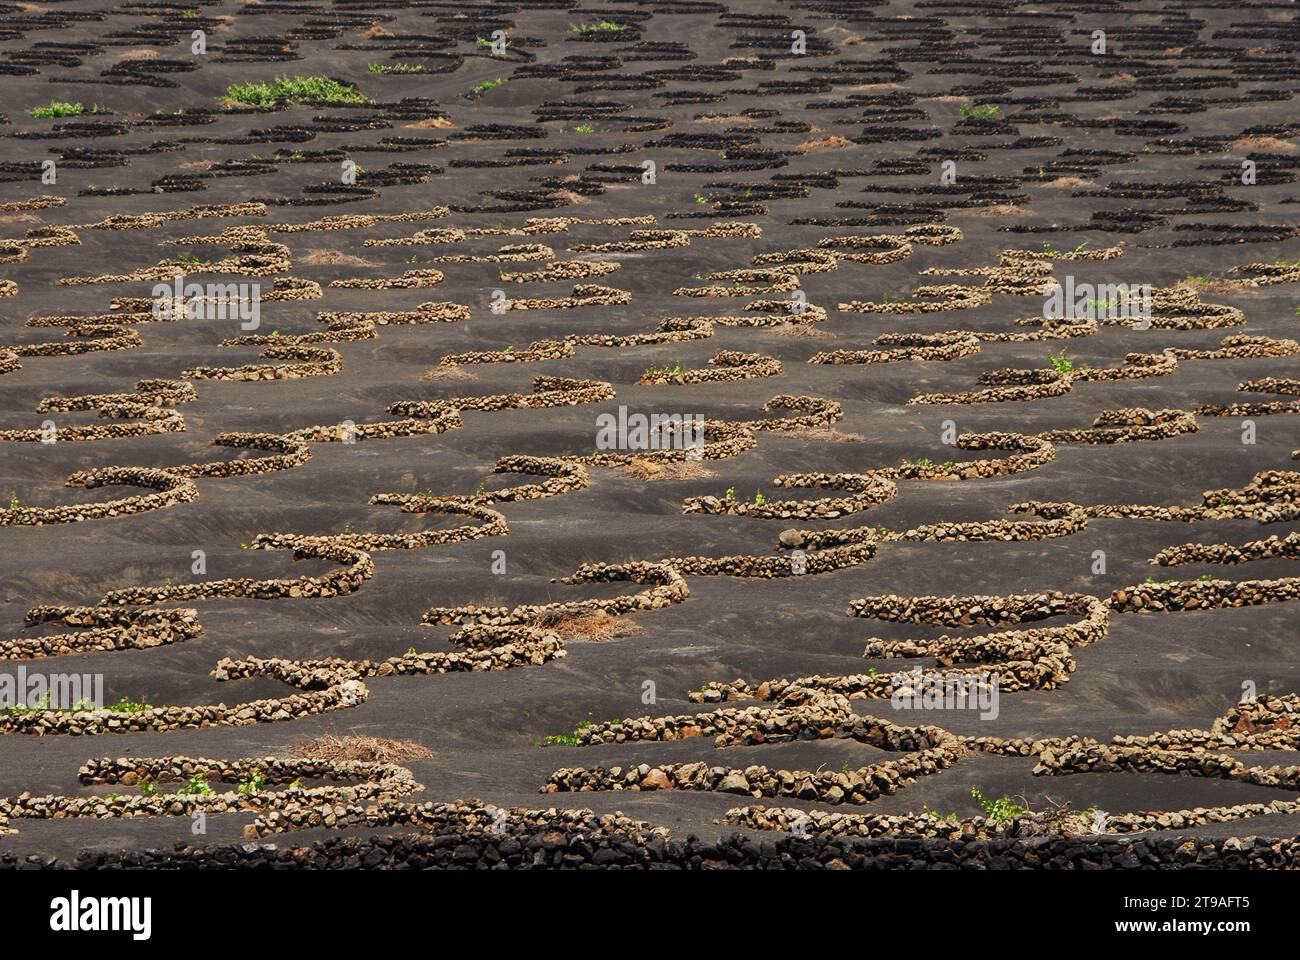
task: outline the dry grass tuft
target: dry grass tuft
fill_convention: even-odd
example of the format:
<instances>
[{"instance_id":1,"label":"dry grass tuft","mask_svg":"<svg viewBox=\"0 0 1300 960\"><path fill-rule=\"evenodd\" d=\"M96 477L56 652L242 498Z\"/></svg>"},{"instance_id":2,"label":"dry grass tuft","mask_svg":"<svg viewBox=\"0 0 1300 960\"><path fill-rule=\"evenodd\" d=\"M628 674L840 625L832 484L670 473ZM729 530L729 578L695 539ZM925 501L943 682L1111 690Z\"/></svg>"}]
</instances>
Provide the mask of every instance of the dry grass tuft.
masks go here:
<instances>
[{"instance_id":1,"label":"dry grass tuft","mask_svg":"<svg viewBox=\"0 0 1300 960\"><path fill-rule=\"evenodd\" d=\"M396 35L385 28L377 21L370 24L365 30L359 31L361 36L368 38L374 38L379 37L390 38Z\"/></svg>"},{"instance_id":2,"label":"dry grass tuft","mask_svg":"<svg viewBox=\"0 0 1300 960\"><path fill-rule=\"evenodd\" d=\"M832 134L824 137L805 141L797 145L796 149L802 153L806 153L831 149L847 149L856 146L852 141L844 137Z\"/></svg>"},{"instance_id":3,"label":"dry grass tuft","mask_svg":"<svg viewBox=\"0 0 1300 960\"><path fill-rule=\"evenodd\" d=\"M456 125L447 117L432 117L411 123L405 124L404 127L410 129L445 129L452 128Z\"/></svg>"},{"instance_id":4,"label":"dry grass tuft","mask_svg":"<svg viewBox=\"0 0 1300 960\"><path fill-rule=\"evenodd\" d=\"M1229 281L1223 281L1212 279L1196 282L1184 278L1171 286L1173 290L1181 292L1188 292L1200 295L1210 293L1224 293L1231 292L1237 294L1245 294L1253 292L1248 288L1241 288Z\"/></svg>"},{"instance_id":5,"label":"dry grass tuft","mask_svg":"<svg viewBox=\"0 0 1300 960\"><path fill-rule=\"evenodd\" d=\"M1045 187L1059 189L1080 188L1085 188L1095 186L1095 182L1083 178L1070 176L1056 178L1041 185Z\"/></svg>"},{"instance_id":6,"label":"dry grass tuft","mask_svg":"<svg viewBox=\"0 0 1300 960\"><path fill-rule=\"evenodd\" d=\"M863 42L863 38L845 28L839 27L827 27L822 32L828 35L839 38L838 42L843 45L854 46L861 44Z\"/></svg>"},{"instance_id":7,"label":"dry grass tuft","mask_svg":"<svg viewBox=\"0 0 1300 960\"><path fill-rule=\"evenodd\" d=\"M717 476L716 472L699 461L665 461L644 457L637 457L617 469L625 476L640 481L658 481L708 479Z\"/></svg>"},{"instance_id":8,"label":"dry grass tuft","mask_svg":"<svg viewBox=\"0 0 1300 960\"><path fill-rule=\"evenodd\" d=\"M333 250L321 249L314 249L297 258L300 263L311 265L339 265L362 266L375 266L376 264L361 257Z\"/></svg>"},{"instance_id":9,"label":"dry grass tuft","mask_svg":"<svg viewBox=\"0 0 1300 960\"><path fill-rule=\"evenodd\" d=\"M348 760L389 763L404 763L412 760L433 757L433 751L412 741L357 735L336 736L327 734L295 744L292 748L295 756L324 759L337 761Z\"/></svg>"},{"instance_id":10,"label":"dry grass tuft","mask_svg":"<svg viewBox=\"0 0 1300 960\"><path fill-rule=\"evenodd\" d=\"M1013 204L993 204L988 206L965 211L967 215L977 217L1026 217L1034 215L1032 210Z\"/></svg>"},{"instance_id":11,"label":"dry grass tuft","mask_svg":"<svg viewBox=\"0 0 1300 960\"><path fill-rule=\"evenodd\" d=\"M591 202L590 198L582 194L573 191L561 189L553 191L548 195L557 200L566 202L568 204L575 205L587 204Z\"/></svg>"},{"instance_id":12,"label":"dry grass tuft","mask_svg":"<svg viewBox=\"0 0 1300 960\"><path fill-rule=\"evenodd\" d=\"M460 364L440 364L430 369L421 378L425 380L436 381L440 380L459 381L477 380L478 376L474 372L467 370Z\"/></svg>"},{"instance_id":13,"label":"dry grass tuft","mask_svg":"<svg viewBox=\"0 0 1300 960\"><path fill-rule=\"evenodd\" d=\"M802 440L826 442L849 443L860 443L866 441L866 436L857 433L840 431L833 428L817 427L819 428L805 428L789 431L784 431L783 435Z\"/></svg>"},{"instance_id":14,"label":"dry grass tuft","mask_svg":"<svg viewBox=\"0 0 1300 960\"><path fill-rule=\"evenodd\" d=\"M822 329L818 325L786 323L767 328L763 331L764 335L771 336L811 339L834 339L838 336L833 332Z\"/></svg>"},{"instance_id":15,"label":"dry grass tuft","mask_svg":"<svg viewBox=\"0 0 1300 960\"><path fill-rule=\"evenodd\" d=\"M639 633L641 629L639 625L629 620L602 612L579 614L564 614L543 618L538 621L539 625L557 631L565 641L602 642Z\"/></svg>"},{"instance_id":16,"label":"dry grass tuft","mask_svg":"<svg viewBox=\"0 0 1300 960\"><path fill-rule=\"evenodd\" d=\"M701 124L732 125L751 125L756 122L754 118L740 114L722 114L724 115L703 116L697 117L691 122Z\"/></svg>"},{"instance_id":17,"label":"dry grass tuft","mask_svg":"<svg viewBox=\"0 0 1300 960\"><path fill-rule=\"evenodd\" d=\"M1233 142L1232 147L1240 149L1251 149L1285 151L1293 151L1297 150L1297 145L1281 138L1269 136L1247 136Z\"/></svg>"}]
</instances>

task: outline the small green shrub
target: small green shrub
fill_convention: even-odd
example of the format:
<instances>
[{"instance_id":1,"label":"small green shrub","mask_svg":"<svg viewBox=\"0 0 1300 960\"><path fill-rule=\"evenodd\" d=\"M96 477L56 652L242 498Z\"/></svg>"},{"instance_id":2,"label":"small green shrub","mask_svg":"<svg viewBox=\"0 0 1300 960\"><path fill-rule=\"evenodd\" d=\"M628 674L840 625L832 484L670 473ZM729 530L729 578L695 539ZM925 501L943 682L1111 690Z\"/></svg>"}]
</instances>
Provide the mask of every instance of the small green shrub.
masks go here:
<instances>
[{"instance_id":1,"label":"small green shrub","mask_svg":"<svg viewBox=\"0 0 1300 960\"><path fill-rule=\"evenodd\" d=\"M578 725L572 734L551 735L546 737L545 745L554 745L577 746L579 742L579 735L586 729L594 725L591 721L587 721Z\"/></svg>"},{"instance_id":2,"label":"small green shrub","mask_svg":"<svg viewBox=\"0 0 1300 960\"><path fill-rule=\"evenodd\" d=\"M593 24L570 24L570 31L577 34L582 34L596 32L618 32L624 30L625 26L615 21L607 20L603 20Z\"/></svg>"},{"instance_id":3,"label":"small green shrub","mask_svg":"<svg viewBox=\"0 0 1300 960\"><path fill-rule=\"evenodd\" d=\"M30 116L40 119L51 119L79 115L87 111L84 104L54 101L47 105L35 107L27 111Z\"/></svg>"},{"instance_id":4,"label":"small green shrub","mask_svg":"<svg viewBox=\"0 0 1300 960\"><path fill-rule=\"evenodd\" d=\"M419 74L427 72L424 66L416 64L399 63L383 64L370 63L367 68L369 73L378 75L399 74Z\"/></svg>"},{"instance_id":5,"label":"small green shrub","mask_svg":"<svg viewBox=\"0 0 1300 960\"><path fill-rule=\"evenodd\" d=\"M196 772L185 785L179 788L176 792L181 795L196 796L203 796L212 795L214 791L210 785L205 774Z\"/></svg>"},{"instance_id":6,"label":"small green shrub","mask_svg":"<svg viewBox=\"0 0 1300 960\"><path fill-rule=\"evenodd\" d=\"M322 76L281 76L270 82L259 82L232 84L226 90L226 97L233 101L254 106L270 106L300 104L353 104L368 105L374 103L371 99L360 92L355 86Z\"/></svg>"},{"instance_id":7,"label":"small green shrub","mask_svg":"<svg viewBox=\"0 0 1300 960\"><path fill-rule=\"evenodd\" d=\"M1027 807L1018 804L1005 794L997 800L988 800L977 788L971 787L971 795L985 811L987 818L992 825L997 826L1005 822L1028 812Z\"/></svg>"},{"instance_id":8,"label":"small green shrub","mask_svg":"<svg viewBox=\"0 0 1300 960\"><path fill-rule=\"evenodd\" d=\"M1054 354L1049 350L1048 357L1049 363L1054 370L1059 373L1066 374L1073 373L1076 369L1073 361L1068 358L1066 350L1063 347L1059 354Z\"/></svg>"}]
</instances>

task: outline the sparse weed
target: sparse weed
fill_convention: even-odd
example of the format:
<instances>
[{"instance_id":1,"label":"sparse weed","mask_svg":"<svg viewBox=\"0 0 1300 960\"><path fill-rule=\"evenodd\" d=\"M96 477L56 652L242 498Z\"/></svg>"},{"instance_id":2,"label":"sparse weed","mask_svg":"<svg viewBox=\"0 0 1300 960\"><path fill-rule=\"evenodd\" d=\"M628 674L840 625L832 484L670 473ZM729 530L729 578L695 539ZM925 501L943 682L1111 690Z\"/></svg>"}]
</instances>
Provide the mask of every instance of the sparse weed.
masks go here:
<instances>
[{"instance_id":1,"label":"sparse weed","mask_svg":"<svg viewBox=\"0 0 1300 960\"><path fill-rule=\"evenodd\" d=\"M214 792L205 774L196 772L185 785L179 788L176 792L181 795L194 796L211 796Z\"/></svg>"},{"instance_id":2,"label":"sparse weed","mask_svg":"<svg viewBox=\"0 0 1300 960\"><path fill-rule=\"evenodd\" d=\"M1076 368L1072 360L1068 358L1066 349L1062 348L1058 355L1049 350L1048 355L1049 363L1056 372L1063 374L1069 374L1075 372Z\"/></svg>"},{"instance_id":3,"label":"sparse weed","mask_svg":"<svg viewBox=\"0 0 1300 960\"><path fill-rule=\"evenodd\" d=\"M555 745L578 746L580 734L586 729L595 725L590 721L585 721L577 726L572 734L550 735L546 737L545 745Z\"/></svg>"}]
</instances>

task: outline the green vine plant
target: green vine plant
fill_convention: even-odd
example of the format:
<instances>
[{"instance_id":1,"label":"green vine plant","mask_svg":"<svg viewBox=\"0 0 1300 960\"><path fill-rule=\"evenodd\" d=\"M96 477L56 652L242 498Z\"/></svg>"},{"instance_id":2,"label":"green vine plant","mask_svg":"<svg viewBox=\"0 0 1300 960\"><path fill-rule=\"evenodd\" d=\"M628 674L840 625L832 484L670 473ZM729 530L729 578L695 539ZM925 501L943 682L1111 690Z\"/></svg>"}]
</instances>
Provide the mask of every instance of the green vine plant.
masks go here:
<instances>
[{"instance_id":1,"label":"green vine plant","mask_svg":"<svg viewBox=\"0 0 1300 960\"><path fill-rule=\"evenodd\" d=\"M977 787L971 787L971 795L984 810L989 823L996 827L1019 816L1029 812L1028 807L1017 803L1005 794L996 800L988 800Z\"/></svg>"}]
</instances>

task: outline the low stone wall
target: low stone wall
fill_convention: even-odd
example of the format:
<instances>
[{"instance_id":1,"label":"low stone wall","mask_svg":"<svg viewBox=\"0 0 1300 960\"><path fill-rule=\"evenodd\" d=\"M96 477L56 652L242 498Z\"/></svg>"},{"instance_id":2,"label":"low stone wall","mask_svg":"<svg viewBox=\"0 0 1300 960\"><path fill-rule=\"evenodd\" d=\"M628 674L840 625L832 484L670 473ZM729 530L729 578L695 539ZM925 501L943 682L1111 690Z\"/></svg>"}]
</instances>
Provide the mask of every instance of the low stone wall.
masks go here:
<instances>
[{"instance_id":1,"label":"low stone wall","mask_svg":"<svg viewBox=\"0 0 1300 960\"><path fill-rule=\"evenodd\" d=\"M576 731L577 746L634 741L673 741L701 736L713 736L718 747L740 743L766 743L825 738L855 722L846 698L821 696L795 708L779 707L725 707L701 713L654 717L648 716L593 724ZM937 737L933 741L925 740L926 747L939 743Z\"/></svg>"},{"instance_id":2,"label":"low stone wall","mask_svg":"<svg viewBox=\"0 0 1300 960\"><path fill-rule=\"evenodd\" d=\"M35 709L0 713L0 733L47 735L90 735L170 730L218 726L238 726L292 719L357 705L368 697L368 690L350 671L297 670L287 662L264 661L258 672L305 691L280 698L269 698L228 706L224 704L191 706L144 706L139 710L126 711L110 709L52 710ZM213 676L225 680L220 662Z\"/></svg>"},{"instance_id":3,"label":"low stone wall","mask_svg":"<svg viewBox=\"0 0 1300 960\"><path fill-rule=\"evenodd\" d=\"M392 493L380 493L371 498L371 504L398 504L407 512L440 511L449 503L482 507L489 504L543 499L583 489L589 484L589 477L585 468L567 459L514 455L500 458L494 466L495 473L513 473L546 477L541 483L529 483L466 495L450 495L435 497L426 494ZM500 522L502 533L506 530L503 516Z\"/></svg>"},{"instance_id":4,"label":"low stone wall","mask_svg":"<svg viewBox=\"0 0 1300 960\"><path fill-rule=\"evenodd\" d=\"M112 606L39 606L27 611L26 622L30 627L53 622L80 628L78 632L16 638L0 641L0 659L33 659L96 651L150 648L193 639L203 631L194 609L135 610Z\"/></svg>"},{"instance_id":5,"label":"low stone wall","mask_svg":"<svg viewBox=\"0 0 1300 960\"><path fill-rule=\"evenodd\" d=\"M345 442L349 441L360 442L366 440L437 434L462 427L463 423L457 410L444 410L427 419L411 419L352 425L345 424L317 425L298 429L283 435L288 440L307 443Z\"/></svg>"},{"instance_id":6,"label":"low stone wall","mask_svg":"<svg viewBox=\"0 0 1300 960\"><path fill-rule=\"evenodd\" d=\"M130 486L151 489L157 492L100 502L56 507L12 507L0 510L0 526L39 525L85 521L137 514L192 501L198 497L198 487L188 478L161 469L130 467L106 467L87 471L77 471L69 476L65 485L90 489L102 486Z\"/></svg>"},{"instance_id":7,"label":"low stone wall","mask_svg":"<svg viewBox=\"0 0 1300 960\"><path fill-rule=\"evenodd\" d=\"M1275 358L1293 356L1300 353L1300 343L1289 338L1278 339L1260 335L1226 335L1222 340L1219 348L1204 350L1185 348L1165 348L1170 353L1180 360L1189 359L1268 358Z\"/></svg>"},{"instance_id":8,"label":"low stone wall","mask_svg":"<svg viewBox=\"0 0 1300 960\"><path fill-rule=\"evenodd\" d=\"M562 768L551 775L542 789L543 793L603 791L644 791L670 789L748 794L754 797L791 797L831 804L863 804L895 792L918 777L936 773L956 763L957 755L950 750L941 747L909 754L902 758L882 761L855 770L827 771L797 771L775 770L755 765L743 769L714 766L701 762L677 764L641 765L629 768Z\"/></svg>"},{"instance_id":9,"label":"low stone wall","mask_svg":"<svg viewBox=\"0 0 1300 960\"><path fill-rule=\"evenodd\" d=\"M1007 508L1014 513L1032 514L1047 518L1059 518L1083 510L1088 517L1102 517L1184 522L1238 518L1256 519L1260 524L1300 519L1300 471L1265 470L1255 474L1251 481L1237 489L1229 488L1205 491L1202 495L1202 504L1190 506L1168 506L1144 504L1109 504L1083 505L1066 502L1038 501L1022 501Z\"/></svg>"},{"instance_id":10,"label":"low stone wall","mask_svg":"<svg viewBox=\"0 0 1300 960\"><path fill-rule=\"evenodd\" d=\"M1192 330L1203 329L1213 329L1246 325L1244 313L1238 308L1222 304L1204 303L1196 291L1175 286L1166 288L1156 287L1151 290L1151 315L1148 321L1152 329ZM1109 318L1098 318L1100 324L1114 326L1131 326L1138 322L1135 317Z\"/></svg>"},{"instance_id":11,"label":"low stone wall","mask_svg":"<svg viewBox=\"0 0 1300 960\"><path fill-rule=\"evenodd\" d=\"M838 365L887 363L903 361L950 361L973 355L981 351L981 343L977 336L956 332L935 334L891 333L877 336L873 342L885 349L869 350L838 350L818 353L809 359L808 363Z\"/></svg>"},{"instance_id":12,"label":"low stone wall","mask_svg":"<svg viewBox=\"0 0 1300 960\"><path fill-rule=\"evenodd\" d=\"M1095 418L1091 429L1059 429L1042 432L1039 437L1054 444L1065 443L1113 444L1161 440L1199 432L1199 426L1193 413L1177 409L1150 410L1145 407L1102 410Z\"/></svg>"},{"instance_id":13,"label":"low stone wall","mask_svg":"<svg viewBox=\"0 0 1300 960\"><path fill-rule=\"evenodd\" d=\"M890 315L908 315L977 308L992 302L991 292L982 288L953 284L917 286L913 291L914 300L874 302L866 301L851 301L836 305L840 311L855 313L870 313Z\"/></svg>"},{"instance_id":14,"label":"low stone wall","mask_svg":"<svg viewBox=\"0 0 1300 960\"><path fill-rule=\"evenodd\" d=\"M345 595L356 591L375 574L373 559L363 550L343 545L336 545L324 539L296 538L292 544L295 560L311 558L328 560L345 565L343 570L320 577L258 580L250 578L235 578L208 580L185 584L125 588L109 592L100 600L103 606L127 604L143 605L182 600L246 598L261 599L328 597ZM291 544L282 545L273 539L254 543L250 547L261 549L280 549Z\"/></svg>"},{"instance_id":15,"label":"low stone wall","mask_svg":"<svg viewBox=\"0 0 1300 960\"><path fill-rule=\"evenodd\" d=\"M1110 603L1113 609L1126 612L1168 612L1184 610L1199 610L1260 605L1300 599L1300 576L1267 580L1230 581L1226 580L1187 580L1164 583L1145 583L1119 589L1113 592Z\"/></svg>"},{"instance_id":16,"label":"low stone wall","mask_svg":"<svg viewBox=\"0 0 1300 960\"><path fill-rule=\"evenodd\" d=\"M98 352L134 349L143 345L143 340L135 330L111 324L86 324L71 327L66 334L70 341L14 345L7 348L19 357L70 356ZM11 295L6 293L0 288L0 296ZM18 289L13 284L13 293Z\"/></svg>"},{"instance_id":17,"label":"low stone wall","mask_svg":"<svg viewBox=\"0 0 1300 960\"><path fill-rule=\"evenodd\" d=\"M636 382L641 385L692 384L710 382L733 382L780 375L782 367L779 360L759 354L734 351L722 351L709 360L710 368L687 369L682 371L650 369Z\"/></svg>"},{"instance_id":18,"label":"low stone wall","mask_svg":"<svg viewBox=\"0 0 1300 960\"><path fill-rule=\"evenodd\" d=\"M443 356L439 362L439 366L479 364L512 363L530 363L572 357L575 351L571 343L560 341L540 341L532 344L524 350L473 351Z\"/></svg>"},{"instance_id":19,"label":"low stone wall","mask_svg":"<svg viewBox=\"0 0 1300 960\"><path fill-rule=\"evenodd\" d=\"M630 303L632 299L632 293L624 290L593 284L575 284L572 296L555 298L526 298L506 300L503 305L506 310L574 309L580 307L601 305L606 306Z\"/></svg>"},{"instance_id":20,"label":"low stone wall","mask_svg":"<svg viewBox=\"0 0 1300 960\"><path fill-rule=\"evenodd\" d=\"M1178 837L1138 838L1043 838L976 841L884 838L864 839L807 837L754 838L736 834L714 842L691 837L681 841L566 823L557 816L532 826L526 831L465 830L455 819L442 824L434 835L336 837L306 845L234 844L123 852L87 851L71 863L53 859L0 857L0 869L229 869L233 868L322 869L584 869L592 866L627 869L893 870L906 869L1122 870L1174 868L1288 870L1300 867L1300 841L1257 837L1214 839Z\"/></svg>"},{"instance_id":21,"label":"low stone wall","mask_svg":"<svg viewBox=\"0 0 1300 960\"><path fill-rule=\"evenodd\" d=\"M500 277L501 282L516 283L551 282L562 280L574 280L607 275L621 269L622 264L615 261L593 261L576 260L554 261L537 270L516 272L501 272Z\"/></svg>"},{"instance_id":22,"label":"low stone wall","mask_svg":"<svg viewBox=\"0 0 1300 960\"><path fill-rule=\"evenodd\" d=\"M829 487L851 491L851 496L826 498L814 500L772 500L761 503L754 501L703 496L686 498L683 502L683 513L700 513L714 515L745 516L760 519L779 519L826 520L860 512L893 499L897 493L897 484L885 477L872 474L800 474L791 476L781 475L774 480L773 486L788 488Z\"/></svg>"},{"instance_id":23,"label":"low stone wall","mask_svg":"<svg viewBox=\"0 0 1300 960\"><path fill-rule=\"evenodd\" d=\"M79 781L86 785L119 785L136 792L79 796L22 794L17 797L0 798L0 832L17 832L2 829L8 820L124 819L189 816L196 813L211 814L297 810L322 804L382 803L424 789L406 768L387 763L299 758L262 757L230 761L182 756L155 758L91 758L79 771ZM157 789L158 785L170 783L188 784L199 777L206 786L206 792L185 787L175 793ZM333 780L336 784L303 787L302 780ZM237 784L236 790L218 792L212 783ZM283 785L283 789L268 789L269 785Z\"/></svg>"},{"instance_id":24,"label":"low stone wall","mask_svg":"<svg viewBox=\"0 0 1300 960\"><path fill-rule=\"evenodd\" d=\"M614 399L616 395L612 384L603 381L554 376L538 376L533 379L533 393L517 393L464 397L457 397L428 401L405 400L390 403L388 412L404 416L427 417L451 410L466 410L495 411L517 409L540 409L598 403ZM466 360L467 355L460 355L461 359L444 359L443 363L481 362L477 359Z\"/></svg>"},{"instance_id":25,"label":"low stone wall","mask_svg":"<svg viewBox=\"0 0 1300 960\"><path fill-rule=\"evenodd\" d=\"M138 214L122 214L112 215L97 223L76 225L80 228L114 230L152 229L173 222L199 219L256 216L265 216L267 212L266 204L258 202L241 202L232 204L205 204L174 211L153 212Z\"/></svg>"},{"instance_id":26,"label":"low stone wall","mask_svg":"<svg viewBox=\"0 0 1300 960\"><path fill-rule=\"evenodd\" d=\"M581 613L602 612L617 616L637 610L656 609L682 602L689 596L689 590L680 573L670 565L662 563L633 562L624 564L586 563L570 576L562 579L563 583L617 582L650 583L649 589L633 594L610 598L505 607L435 607L426 612L422 620L424 624L483 624L495 626L536 624L558 616Z\"/></svg>"},{"instance_id":27,"label":"low stone wall","mask_svg":"<svg viewBox=\"0 0 1300 960\"><path fill-rule=\"evenodd\" d=\"M1100 832L1109 835L1184 829L1211 824L1233 822L1258 816L1300 813L1300 801L1240 804L1230 807L1189 809L1148 813L1112 814L1064 809L1045 813L1026 813L995 823L984 817L958 819L954 816L942 817L931 812L899 815L867 814L754 806L730 809L721 822L749 829L794 832L821 837L860 837L937 838L965 841L1037 837L1086 840L1097 839Z\"/></svg>"},{"instance_id":28,"label":"low stone wall","mask_svg":"<svg viewBox=\"0 0 1300 960\"><path fill-rule=\"evenodd\" d=\"M1163 549L1155 554L1149 562L1163 566L1193 563L1239 564L1261 559L1300 559L1300 533L1292 532L1282 539L1275 535L1262 540L1249 541L1240 545L1188 543Z\"/></svg>"},{"instance_id":29,"label":"low stone wall","mask_svg":"<svg viewBox=\"0 0 1300 960\"><path fill-rule=\"evenodd\" d=\"M318 322L329 324L342 323L368 323L376 326L424 324L446 322L458 322L470 319L473 314L468 306L451 301L429 301L418 305L415 310L407 311L319 311L316 317Z\"/></svg>"},{"instance_id":30,"label":"low stone wall","mask_svg":"<svg viewBox=\"0 0 1300 960\"><path fill-rule=\"evenodd\" d=\"M798 277L783 269L745 269L716 271L710 274L710 279L727 281L698 287L680 287L673 290L673 295L695 298L736 298L754 295L789 293L801 288Z\"/></svg>"},{"instance_id":31,"label":"low stone wall","mask_svg":"<svg viewBox=\"0 0 1300 960\"><path fill-rule=\"evenodd\" d=\"M1277 765L1266 767L1249 765L1228 755L1186 750L1160 750L1142 746L1126 746L1086 742L1059 752L1046 750L1040 754L1035 774L1061 776L1081 773L1116 772L1157 773L1229 780L1291 791L1300 791L1300 765Z\"/></svg>"},{"instance_id":32,"label":"low stone wall","mask_svg":"<svg viewBox=\"0 0 1300 960\"><path fill-rule=\"evenodd\" d=\"M1271 401L1267 402L1248 402L1225 405L1209 404L1198 407L1196 412L1209 416L1245 417L1300 413L1300 401ZM1268 377L1239 383L1237 390L1244 392L1275 393L1290 395L1300 395L1300 380Z\"/></svg>"},{"instance_id":33,"label":"low stone wall","mask_svg":"<svg viewBox=\"0 0 1300 960\"><path fill-rule=\"evenodd\" d=\"M935 658L944 677L967 676L976 686L996 677L1002 690L1051 689L1067 681L1075 665L1069 650L1103 640L1107 636L1109 613L1106 603L1088 595L1053 592L1010 596L911 596L883 595L850 601L849 615L890 621L961 626L1029 622L1057 616L1083 617L1080 622L1036 629L999 632L972 637L944 636L927 640L887 641L869 638L862 654L867 658ZM770 679L756 684L742 682L711 682L689 695L695 703L758 699L795 707L829 694L856 699L889 699L897 692L909 692L916 679L911 672L900 672ZM981 668L949 669L955 663L982 664Z\"/></svg>"},{"instance_id":34,"label":"low stone wall","mask_svg":"<svg viewBox=\"0 0 1300 960\"><path fill-rule=\"evenodd\" d=\"M333 288L378 290L389 289L420 289L432 287L441 282L446 277L442 271L432 268L423 268L406 271L397 277L385 278L350 278L333 280L329 285Z\"/></svg>"},{"instance_id":35,"label":"low stone wall","mask_svg":"<svg viewBox=\"0 0 1300 960\"><path fill-rule=\"evenodd\" d=\"M491 509L451 499L399 495L404 512L467 515L483 522L479 524L469 524L449 529L427 531L420 533L351 533L319 536L284 533L257 534L249 546L256 549L292 549L307 557L322 548L330 547L359 551L415 549L509 534L505 516ZM371 498L371 504L396 502L381 495Z\"/></svg>"},{"instance_id":36,"label":"low stone wall","mask_svg":"<svg viewBox=\"0 0 1300 960\"><path fill-rule=\"evenodd\" d=\"M1086 528L1088 518L1084 511L1076 510L1063 517L1042 522L1029 522L1002 520L958 522L941 521L933 524L925 524L902 531L878 531L880 542L990 542L1023 542L1044 540L1073 535Z\"/></svg>"},{"instance_id":37,"label":"low stone wall","mask_svg":"<svg viewBox=\"0 0 1300 960\"><path fill-rule=\"evenodd\" d=\"M274 451L271 456L215 461L166 467L169 472L188 477L226 477L260 475L288 469L305 464L311 457L310 448L305 444L280 435L257 433L222 433L213 437L213 445L239 449Z\"/></svg>"},{"instance_id":38,"label":"low stone wall","mask_svg":"<svg viewBox=\"0 0 1300 960\"><path fill-rule=\"evenodd\" d=\"M689 556L665 558L660 562L672 566L686 576L728 576L766 579L820 574L862 564L876 555L875 531L864 527L845 530L816 531L806 530L787 530L782 533L779 544L782 548L804 550L801 556L785 556L737 555L722 557Z\"/></svg>"},{"instance_id":39,"label":"low stone wall","mask_svg":"<svg viewBox=\"0 0 1300 960\"><path fill-rule=\"evenodd\" d=\"M268 365L250 364L234 367L200 366L184 370L181 375L187 379L238 381L287 380L338 374L342 369L342 355L330 348L288 345L268 347L262 354L263 358L289 360L295 362Z\"/></svg>"}]
</instances>

